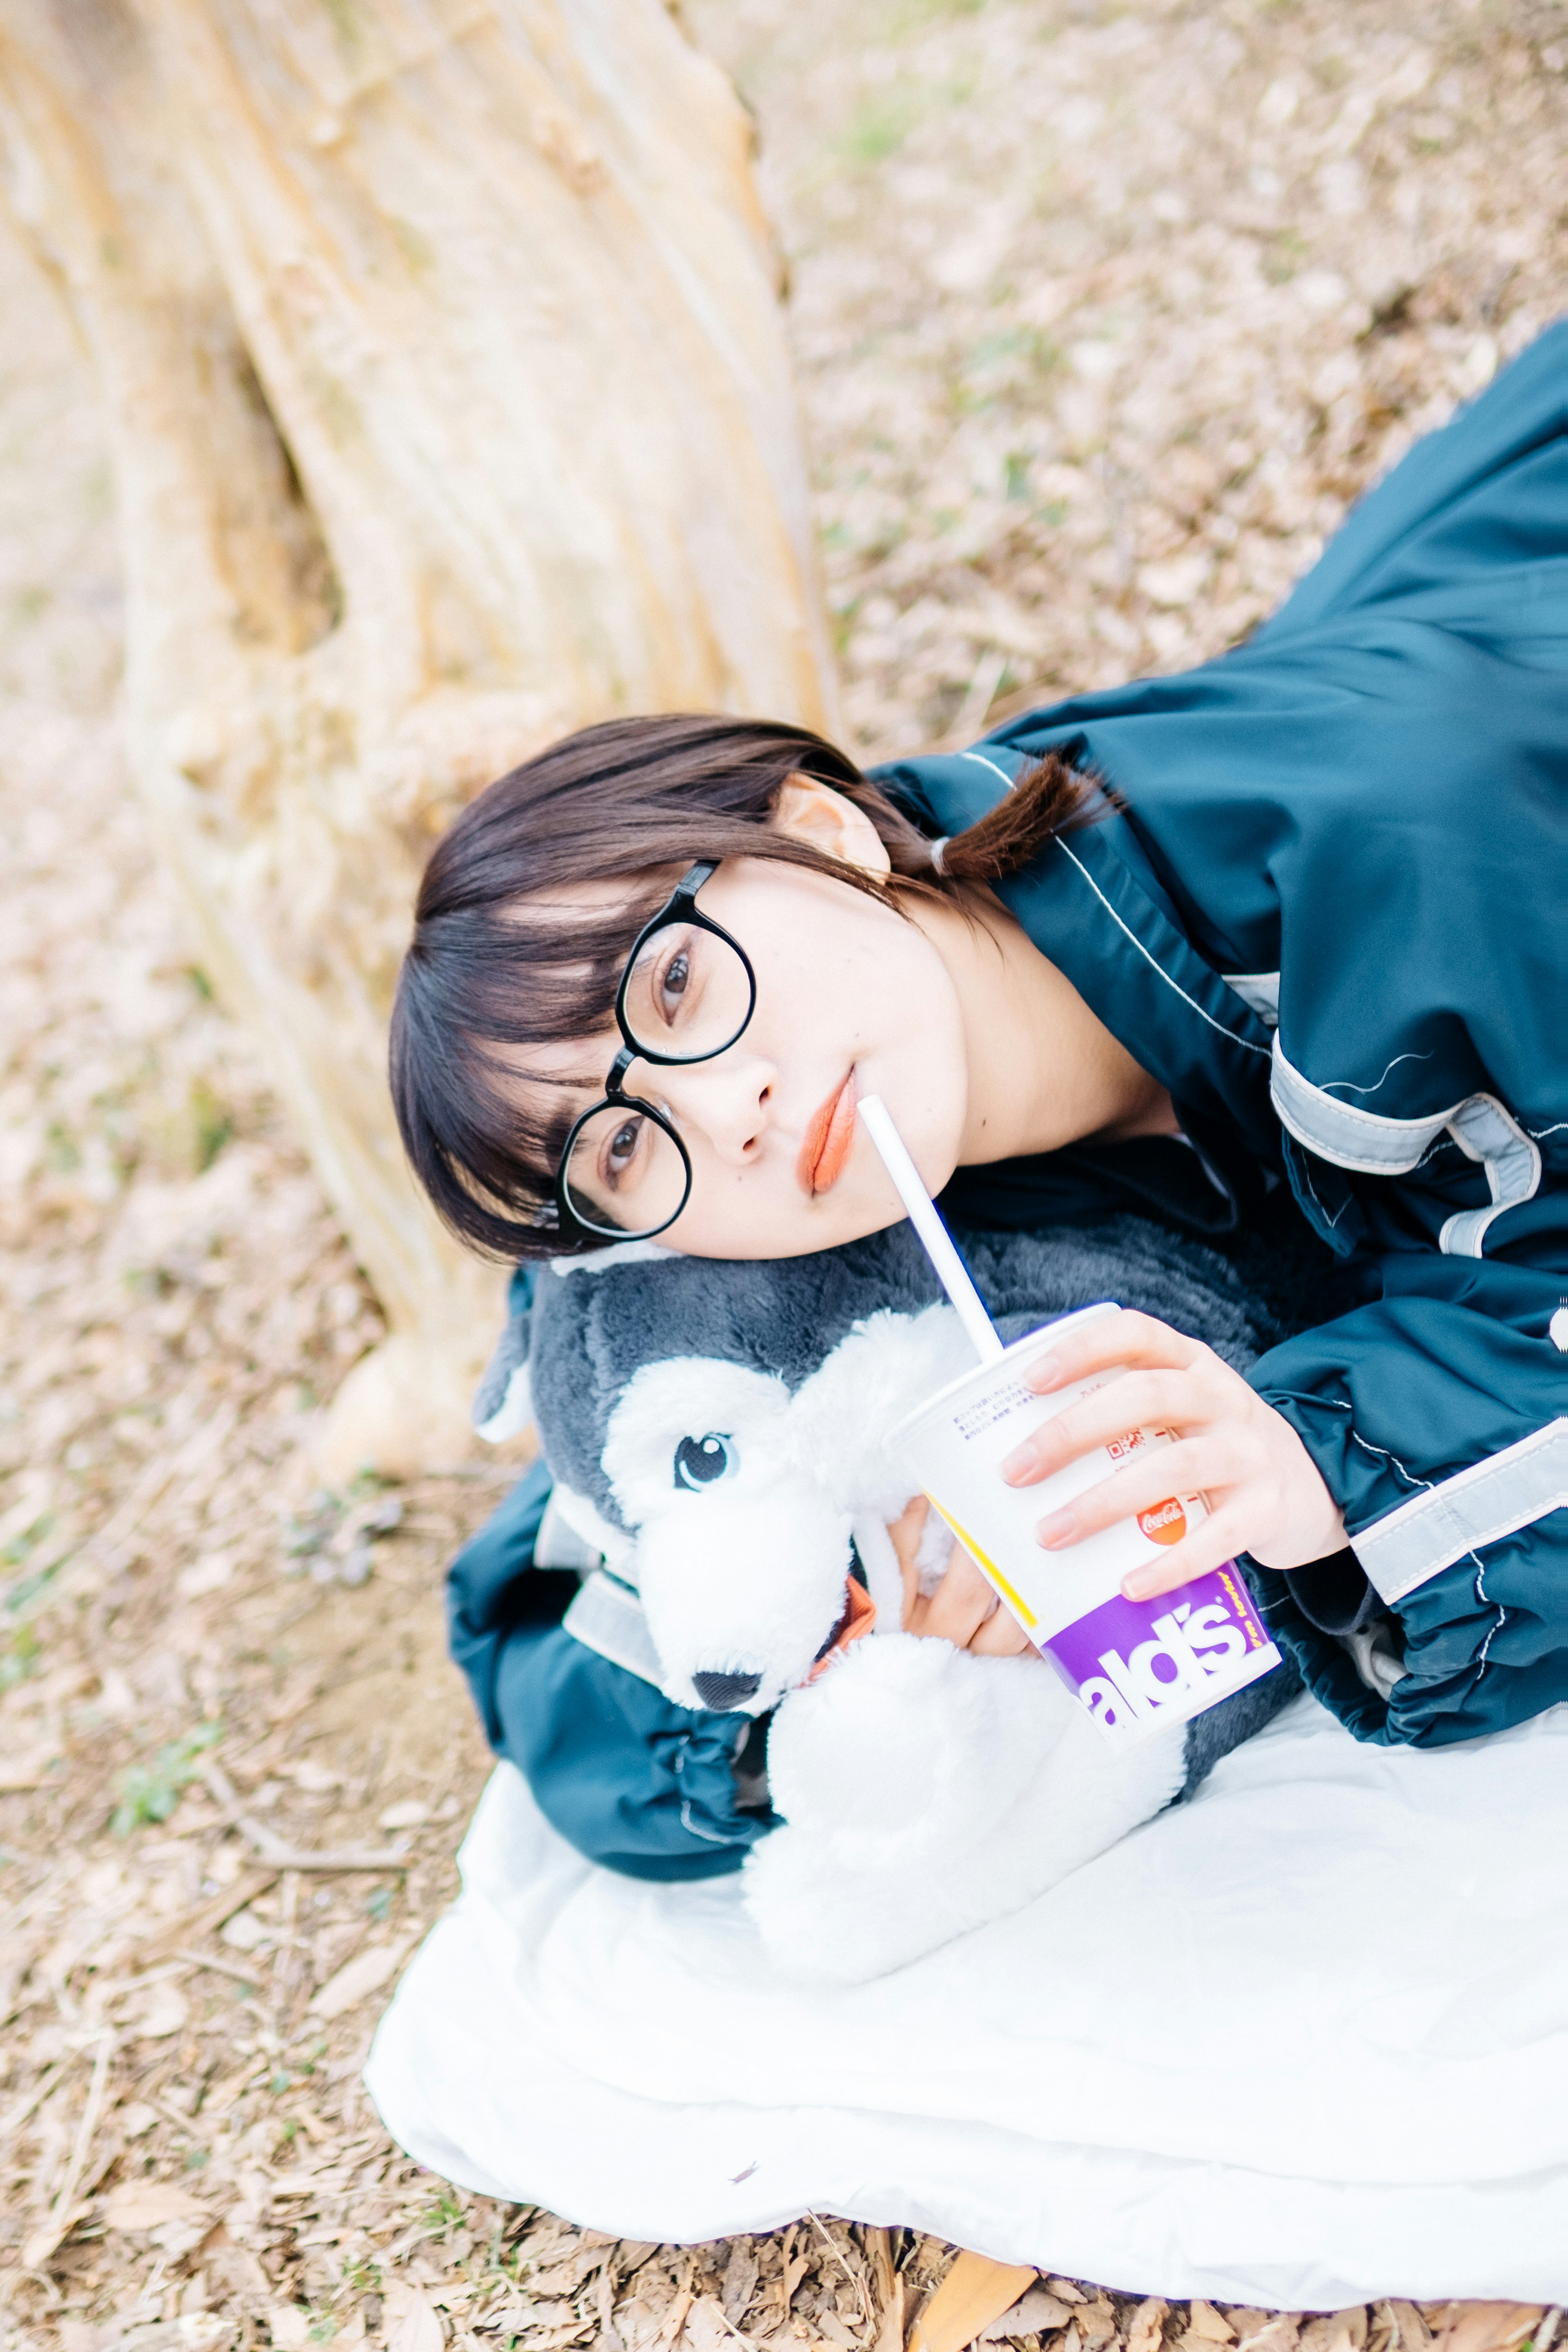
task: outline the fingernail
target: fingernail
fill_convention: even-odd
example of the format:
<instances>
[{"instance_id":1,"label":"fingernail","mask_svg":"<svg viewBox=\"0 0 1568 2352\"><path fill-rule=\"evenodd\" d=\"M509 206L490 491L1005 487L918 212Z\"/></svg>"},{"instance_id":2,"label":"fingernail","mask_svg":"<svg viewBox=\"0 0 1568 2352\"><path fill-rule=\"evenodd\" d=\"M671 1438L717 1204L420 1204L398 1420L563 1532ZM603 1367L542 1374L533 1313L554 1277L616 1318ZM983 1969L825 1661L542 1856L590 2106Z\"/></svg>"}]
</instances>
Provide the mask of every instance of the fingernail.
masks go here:
<instances>
[{"instance_id":1,"label":"fingernail","mask_svg":"<svg viewBox=\"0 0 1568 2352\"><path fill-rule=\"evenodd\" d=\"M1157 1586L1154 1577L1148 1571L1131 1572L1123 1579L1121 1588L1122 1596L1131 1601L1141 1601L1156 1596Z\"/></svg>"},{"instance_id":2,"label":"fingernail","mask_svg":"<svg viewBox=\"0 0 1568 2352\"><path fill-rule=\"evenodd\" d=\"M1035 1459L1032 1445L1025 1444L1005 1457L1000 1465L1001 1475L1009 1483L1018 1483L1034 1466Z\"/></svg>"},{"instance_id":3,"label":"fingernail","mask_svg":"<svg viewBox=\"0 0 1568 2352\"><path fill-rule=\"evenodd\" d=\"M1029 1367L1026 1376L1026 1383L1031 1390L1042 1393L1047 1392L1059 1383L1062 1374L1060 1360L1053 1354L1046 1354Z\"/></svg>"},{"instance_id":4,"label":"fingernail","mask_svg":"<svg viewBox=\"0 0 1568 2352\"><path fill-rule=\"evenodd\" d=\"M1037 1541L1050 1549L1069 1540L1077 1525L1071 1511L1062 1510L1052 1514L1038 1523L1037 1529Z\"/></svg>"}]
</instances>

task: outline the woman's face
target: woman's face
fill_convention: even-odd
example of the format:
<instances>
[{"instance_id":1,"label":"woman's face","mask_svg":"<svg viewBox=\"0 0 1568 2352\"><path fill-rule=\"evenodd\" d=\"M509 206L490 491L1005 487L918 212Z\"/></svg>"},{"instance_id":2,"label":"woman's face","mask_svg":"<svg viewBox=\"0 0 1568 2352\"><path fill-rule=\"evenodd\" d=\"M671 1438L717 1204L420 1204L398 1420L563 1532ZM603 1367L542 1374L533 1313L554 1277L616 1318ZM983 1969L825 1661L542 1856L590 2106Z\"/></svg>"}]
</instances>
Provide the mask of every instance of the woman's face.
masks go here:
<instances>
[{"instance_id":1,"label":"woman's face","mask_svg":"<svg viewBox=\"0 0 1568 2352\"><path fill-rule=\"evenodd\" d=\"M739 1040L710 1060L679 1068L635 1063L624 1087L666 1109L683 1139L693 1169L689 1202L659 1242L693 1255L741 1258L793 1255L832 1246L896 1223L903 1208L854 1109L860 1096L880 1096L930 1188L940 1191L958 1163L967 1112L966 1054L958 992L943 957L923 929L863 891L808 870L765 859L727 859L702 887L697 904L742 946L756 973L756 1008ZM540 1073L581 1082L581 1109L599 1096L621 1038L612 1028L602 1038L528 1056ZM573 894L574 911L618 896L615 884Z\"/></svg>"}]
</instances>

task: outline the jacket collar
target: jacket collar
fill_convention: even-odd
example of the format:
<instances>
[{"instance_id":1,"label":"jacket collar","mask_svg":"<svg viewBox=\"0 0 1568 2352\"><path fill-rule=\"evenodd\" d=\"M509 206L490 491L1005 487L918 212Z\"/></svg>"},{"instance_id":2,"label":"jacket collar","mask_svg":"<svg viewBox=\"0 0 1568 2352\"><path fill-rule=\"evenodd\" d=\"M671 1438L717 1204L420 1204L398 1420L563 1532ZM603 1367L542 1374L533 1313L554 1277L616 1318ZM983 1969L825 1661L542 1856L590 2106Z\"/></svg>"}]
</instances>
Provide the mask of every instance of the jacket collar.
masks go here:
<instances>
[{"instance_id":1,"label":"jacket collar","mask_svg":"<svg viewBox=\"0 0 1568 2352\"><path fill-rule=\"evenodd\" d=\"M1269 1097L1270 1034L1261 1020L1202 958L1138 872L1144 864L1128 817L1118 813L1055 840L1023 873L995 886L998 895L1042 952L1065 973L1098 1016L1174 1100L1205 1119L1227 1120L1270 1165L1280 1165L1279 1131ZM993 805L1029 761L1011 748L984 742L970 751L900 762L876 778L925 829L944 837L962 833Z\"/></svg>"}]
</instances>

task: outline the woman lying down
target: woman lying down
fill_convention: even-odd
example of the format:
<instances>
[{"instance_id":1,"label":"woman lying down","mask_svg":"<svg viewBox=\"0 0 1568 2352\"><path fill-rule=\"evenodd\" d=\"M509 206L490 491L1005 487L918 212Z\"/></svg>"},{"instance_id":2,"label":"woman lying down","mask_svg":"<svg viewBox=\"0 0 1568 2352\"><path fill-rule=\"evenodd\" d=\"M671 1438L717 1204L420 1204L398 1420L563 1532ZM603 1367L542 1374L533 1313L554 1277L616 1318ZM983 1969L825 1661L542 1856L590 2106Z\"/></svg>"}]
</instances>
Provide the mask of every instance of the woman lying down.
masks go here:
<instances>
[{"instance_id":1,"label":"woman lying down","mask_svg":"<svg viewBox=\"0 0 1568 2352\"><path fill-rule=\"evenodd\" d=\"M1043 1393L1111 1363L1133 1367L1110 1403L1091 1394L1040 1425L997 1474L1026 1487L1138 1421L1173 1432L1175 1450L1104 1479L1037 1528L1047 1554L1184 1489L1213 1507L1135 1587L1144 1598L1240 1557L1309 1685L1359 1738L1436 1748L1522 1722L1568 1695L1568 324L1552 330L1368 498L1279 613L1242 646L1191 672L1078 697L1013 721L964 753L907 759L868 772L806 730L708 715L622 719L573 735L489 787L439 842L425 876L394 1018L393 1081L405 1149L439 1213L474 1248L527 1266L640 1236L700 1258L785 1258L864 1237L901 1213L855 1105L879 1095L931 1191L969 1224L1058 1225L1131 1209L1227 1245L1292 1224L1322 1249L1324 1319L1265 1353L1246 1378L1152 1316L1108 1316L1067 1337L1034 1380ZM568 1638L497 1597L528 1573L542 1496L536 1475L458 1560L456 1624L479 1594L504 1638L536 1648ZM961 1556L920 1628L984 1650L1022 1645L1024 1636ZM755 1824L698 1838L666 1804L626 1868L678 1877L737 1867ZM602 1771L640 1787L647 1743L605 1703ZM1379 1622L1395 1663L1381 1678L1357 1671L1352 1636Z\"/></svg>"}]
</instances>

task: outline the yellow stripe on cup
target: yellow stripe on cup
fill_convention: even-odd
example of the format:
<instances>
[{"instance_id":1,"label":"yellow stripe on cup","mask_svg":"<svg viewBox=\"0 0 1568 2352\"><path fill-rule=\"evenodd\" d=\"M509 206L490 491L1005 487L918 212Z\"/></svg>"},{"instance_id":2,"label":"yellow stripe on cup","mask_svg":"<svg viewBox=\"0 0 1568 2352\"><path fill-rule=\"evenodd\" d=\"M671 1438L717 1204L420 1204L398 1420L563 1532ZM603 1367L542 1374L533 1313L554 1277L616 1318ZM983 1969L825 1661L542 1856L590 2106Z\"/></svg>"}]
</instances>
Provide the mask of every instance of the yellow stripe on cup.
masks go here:
<instances>
[{"instance_id":1,"label":"yellow stripe on cup","mask_svg":"<svg viewBox=\"0 0 1568 2352\"><path fill-rule=\"evenodd\" d=\"M933 1507L959 1541L996 1586L1025 1624L1031 1627L1037 1622L1037 1617L1013 1586L971 1535L960 1525L934 1496L929 1496Z\"/></svg>"}]
</instances>

